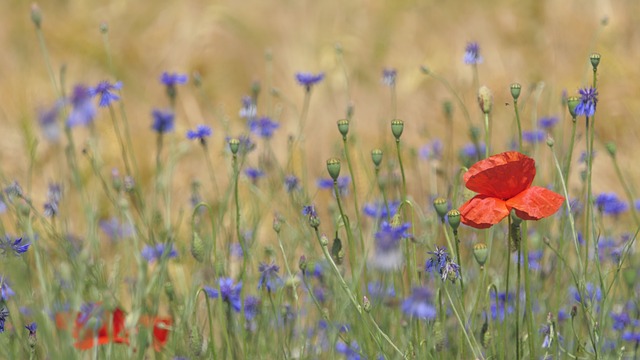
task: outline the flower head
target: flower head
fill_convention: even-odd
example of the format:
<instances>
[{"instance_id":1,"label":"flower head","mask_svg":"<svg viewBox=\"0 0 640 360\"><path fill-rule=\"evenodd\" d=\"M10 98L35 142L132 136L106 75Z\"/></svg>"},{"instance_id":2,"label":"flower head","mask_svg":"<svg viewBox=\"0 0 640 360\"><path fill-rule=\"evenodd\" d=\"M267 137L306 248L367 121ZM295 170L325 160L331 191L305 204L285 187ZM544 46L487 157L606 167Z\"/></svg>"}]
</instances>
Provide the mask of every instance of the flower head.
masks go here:
<instances>
[{"instance_id":1,"label":"flower head","mask_svg":"<svg viewBox=\"0 0 640 360\"><path fill-rule=\"evenodd\" d=\"M534 160L518 152L511 151L495 155L474 164L464 175L466 188L479 193L459 208L463 224L479 229L488 228L504 219L513 208L519 218L525 220L537 220L554 214L563 203L564 199L561 195L544 188L536 186L531 186L536 173Z\"/></svg>"},{"instance_id":2,"label":"flower head","mask_svg":"<svg viewBox=\"0 0 640 360\"><path fill-rule=\"evenodd\" d=\"M108 81L102 81L95 87L88 90L91 96L100 96L99 103L99 107L108 107L111 103L120 99L120 97L112 91L119 90L122 88L122 82L119 81L113 84Z\"/></svg>"},{"instance_id":3,"label":"flower head","mask_svg":"<svg viewBox=\"0 0 640 360\"><path fill-rule=\"evenodd\" d=\"M431 159L435 160L436 159L441 159L443 152L443 145L441 140L435 139L430 143L426 144L419 149L419 154L420 158L427 160Z\"/></svg>"},{"instance_id":4,"label":"flower head","mask_svg":"<svg viewBox=\"0 0 640 360\"><path fill-rule=\"evenodd\" d=\"M0 254L5 255L9 255L7 254L13 253L13 255L18 256L26 252L29 248L31 244L29 243L23 243L23 238L18 238L14 240L7 235L5 235L3 239L0 239Z\"/></svg>"},{"instance_id":5,"label":"flower head","mask_svg":"<svg viewBox=\"0 0 640 360\"><path fill-rule=\"evenodd\" d=\"M219 278L219 289L207 286L204 286L204 290L207 295L211 298L221 298L225 302L227 302L238 313L241 309L241 301L240 294L242 287L242 281L235 285L231 278Z\"/></svg>"},{"instance_id":6,"label":"flower head","mask_svg":"<svg viewBox=\"0 0 640 360\"><path fill-rule=\"evenodd\" d=\"M399 208L400 202L398 201L392 201L385 205L385 203L378 201L379 202L365 204L363 208L363 213L368 216L373 218L382 219L390 218L396 214Z\"/></svg>"},{"instance_id":7,"label":"flower head","mask_svg":"<svg viewBox=\"0 0 640 360\"><path fill-rule=\"evenodd\" d=\"M256 120L252 120L249 122L250 130L253 133L261 137L266 139L270 139L273 135L274 131L279 128L279 124L273 121L268 117L262 117Z\"/></svg>"},{"instance_id":8,"label":"flower head","mask_svg":"<svg viewBox=\"0 0 640 360\"><path fill-rule=\"evenodd\" d=\"M257 297L253 296L246 296L244 302L244 312L245 318L248 322L249 321L253 320L259 312L260 301Z\"/></svg>"},{"instance_id":9,"label":"flower head","mask_svg":"<svg viewBox=\"0 0 640 360\"><path fill-rule=\"evenodd\" d=\"M340 195L344 196L348 194L349 187L350 181L350 177L346 176L340 176L337 180L337 185ZM329 178L322 178L317 180L317 186L321 189L333 189L333 179Z\"/></svg>"},{"instance_id":10,"label":"flower head","mask_svg":"<svg viewBox=\"0 0 640 360\"><path fill-rule=\"evenodd\" d=\"M85 303L82 307L76 318L73 333L73 337L77 340L74 345L76 348L84 350L89 349L96 345L103 345L111 342L128 344L129 341L125 326L125 319L126 315L123 310L116 308L112 311L107 311L100 303Z\"/></svg>"},{"instance_id":11,"label":"flower head","mask_svg":"<svg viewBox=\"0 0 640 360\"><path fill-rule=\"evenodd\" d=\"M361 350L358 344L354 339L349 345L340 340L336 342L335 348L337 353L344 355L345 359L350 360L358 360L362 359L360 354Z\"/></svg>"},{"instance_id":12,"label":"flower head","mask_svg":"<svg viewBox=\"0 0 640 360\"><path fill-rule=\"evenodd\" d=\"M533 144L540 143L546 140L546 135L545 131L541 130L534 130L530 131L523 131L522 134L523 141Z\"/></svg>"},{"instance_id":13,"label":"flower head","mask_svg":"<svg viewBox=\"0 0 640 360\"><path fill-rule=\"evenodd\" d=\"M616 216L621 214L629 209L629 205L618 197L615 193L600 193L594 201L595 206L605 215L612 215Z\"/></svg>"},{"instance_id":14,"label":"flower head","mask_svg":"<svg viewBox=\"0 0 640 360\"><path fill-rule=\"evenodd\" d=\"M154 246L147 245L143 249L141 253L142 257L148 261L146 262L153 262L159 259L165 259L163 258L169 259L177 257L178 253L174 246L172 244L169 248L165 243L159 243Z\"/></svg>"},{"instance_id":15,"label":"flower head","mask_svg":"<svg viewBox=\"0 0 640 360\"><path fill-rule=\"evenodd\" d=\"M99 226L103 232L107 237L113 241L130 237L134 234L134 229L132 225L124 223L120 223L117 217L112 217L107 220L100 220Z\"/></svg>"},{"instance_id":16,"label":"flower head","mask_svg":"<svg viewBox=\"0 0 640 360\"><path fill-rule=\"evenodd\" d=\"M552 116L548 117L543 117L539 119L538 120L538 126L542 129L548 130L552 128L558 123L559 119L559 118L555 116Z\"/></svg>"},{"instance_id":17,"label":"flower head","mask_svg":"<svg viewBox=\"0 0 640 360\"><path fill-rule=\"evenodd\" d=\"M165 111L154 109L152 112L153 121L152 128L154 130L160 134L163 134L174 130L174 113L170 111Z\"/></svg>"},{"instance_id":18,"label":"flower head","mask_svg":"<svg viewBox=\"0 0 640 360\"><path fill-rule=\"evenodd\" d=\"M395 86L396 81L397 73L396 69L390 68L384 68L383 70L382 79L382 83L385 85L390 87Z\"/></svg>"},{"instance_id":19,"label":"flower head","mask_svg":"<svg viewBox=\"0 0 640 360\"><path fill-rule=\"evenodd\" d=\"M269 263L271 264L261 263L259 266L259 272L261 273L258 285L258 289L266 288L268 292L274 292L277 288L281 286L283 282L278 275L279 267L273 262Z\"/></svg>"},{"instance_id":20,"label":"flower head","mask_svg":"<svg viewBox=\"0 0 640 360\"><path fill-rule=\"evenodd\" d=\"M88 125L92 122L96 115L96 109L92 101L92 94L90 88L78 83L74 88L69 101L70 101L72 108L68 116L66 123L68 127L73 127L79 125Z\"/></svg>"},{"instance_id":21,"label":"flower head","mask_svg":"<svg viewBox=\"0 0 640 360\"><path fill-rule=\"evenodd\" d=\"M5 276L0 276L0 300L4 301L5 302L9 300L9 298L15 295L15 293L10 287L7 282L7 280Z\"/></svg>"},{"instance_id":22,"label":"flower head","mask_svg":"<svg viewBox=\"0 0 640 360\"><path fill-rule=\"evenodd\" d=\"M34 322L33 322L29 324L24 327L29 331L29 337L37 335L36 334L37 328L37 324Z\"/></svg>"},{"instance_id":23,"label":"flower head","mask_svg":"<svg viewBox=\"0 0 640 360\"><path fill-rule=\"evenodd\" d=\"M58 121L58 117L64 104L64 101L56 101L54 105L50 108L46 109L38 109L38 122L40 126L44 136L48 141L55 142L59 140L61 134L59 125Z\"/></svg>"},{"instance_id":24,"label":"flower head","mask_svg":"<svg viewBox=\"0 0 640 360\"><path fill-rule=\"evenodd\" d=\"M432 320L436 318L436 309L432 302L432 292L428 288L422 287L418 287L413 289L411 296L405 299L402 304L402 311L409 316L427 320Z\"/></svg>"},{"instance_id":25,"label":"flower head","mask_svg":"<svg viewBox=\"0 0 640 360\"><path fill-rule=\"evenodd\" d=\"M168 88L175 88L176 85L181 85L186 84L188 80L188 76L185 74L173 73L163 72L160 78L160 82L166 86Z\"/></svg>"},{"instance_id":26,"label":"flower head","mask_svg":"<svg viewBox=\"0 0 640 360\"><path fill-rule=\"evenodd\" d=\"M44 205L44 210L43 215L46 217L52 217L58 214L58 205L62 195L61 185L56 183L50 183L49 186L47 196L47 201Z\"/></svg>"},{"instance_id":27,"label":"flower head","mask_svg":"<svg viewBox=\"0 0 640 360\"><path fill-rule=\"evenodd\" d=\"M299 189L300 187L299 178L294 175L287 175L284 180L284 186L287 193L290 193L294 191Z\"/></svg>"},{"instance_id":28,"label":"flower head","mask_svg":"<svg viewBox=\"0 0 640 360\"><path fill-rule=\"evenodd\" d=\"M471 65L478 64L482 63L483 60L482 55L481 57L479 53L480 49L479 46L477 42L469 42L466 47L465 50L464 60L465 64L469 64Z\"/></svg>"},{"instance_id":29,"label":"flower head","mask_svg":"<svg viewBox=\"0 0 640 360\"><path fill-rule=\"evenodd\" d=\"M265 175L264 171L258 168L249 167L244 170L245 175L253 182L255 183L257 180Z\"/></svg>"},{"instance_id":30,"label":"flower head","mask_svg":"<svg viewBox=\"0 0 640 360\"><path fill-rule=\"evenodd\" d=\"M5 322L9 315L9 312L6 306L2 305L2 307L0 307L0 333L3 333L5 330Z\"/></svg>"},{"instance_id":31,"label":"flower head","mask_svg":"<svg viewBox=\"0 0 640 360\"><path fill-rule=\"evenodd\" d=\"M376 251L373 260L373 265L380 270L384 270L389 271L398 269L403 264L403 257L400 242L403 239L411 237L407 232L410 227L410 223L399 224L391 223L384 221L380 224L380 229L374 234L375 242L375 247Z\"/></svg>"},{"instance_id":32,"label":"flower head","mask_svg":"<svg viewBox=\"0 0 640 360\"><path fill-rule=\"evenodd\" d=\"M437 245L435 251L427 252L433 256L429 259L428 259L425 265L425 270L428 272L436 271L440 274L442 281L446 281L448 279L453 282L460 277L459 269L460 270L459 265L454 262L450 257L445 247L439 247Z\"/></svg>"},{"instance_id":33,"label":"flower head","mask_svg":"<svg viewBox=\"0 0 640 360\"><path fill-rule=\"evenodd\" d=\"M324 79L324 73L315 74L304 72L299 72L294 75L299 84L305 87L306 91L310 91L313 85L318 83Z\"/></svg>"},{"instance_id":34,"label":"flower head","mask_svg":"<svg viewBox=\"0 0 640 360\"><path fill-rule=\"evenodd\" d=\"M596 110L596 106L598 101L598 94L596 89L592 87L588 87L579 89L580 99L578 104L575 109L575 112L577 116L581 115L590 117L594 115Z\"/></svg>"},{"instance_id":35,"label":"flower head","mask_svg":"<svg viewBox=\"0 0 640 360\"><path fill-rule=\"evenodd\" d=\"M212 128L206 125L198 125L196 129L194 130L188 130L186 134L187 139L192 140L199 140L203 145L205 142L207 137L210 137L212 134Z\"/></svg>"},{"instance_id":36,"label":"flower head","mask_svg":"<svg viewBox=\"0 0 640 360\"><path fill-rule=\"evenodd\" d=\"M244 96L242 99L242 106L239 112L239 117L251 120L256 117L257 113L257 108L252 97L248 96Z\"/></svg>"}]
</instances>

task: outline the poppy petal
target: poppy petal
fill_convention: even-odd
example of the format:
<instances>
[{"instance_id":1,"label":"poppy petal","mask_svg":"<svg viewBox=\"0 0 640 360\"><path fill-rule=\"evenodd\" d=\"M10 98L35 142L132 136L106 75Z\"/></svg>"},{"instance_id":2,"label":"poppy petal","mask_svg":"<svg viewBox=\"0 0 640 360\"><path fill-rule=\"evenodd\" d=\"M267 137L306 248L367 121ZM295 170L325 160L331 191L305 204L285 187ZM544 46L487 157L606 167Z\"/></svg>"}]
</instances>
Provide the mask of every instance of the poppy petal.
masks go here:
<instances>
[{"instance_id":1,"label":"poppy petal","mask_svg":"<svg viewBox=\"0 0 640 360\"><path fill-rule=\"evenodd\" d=\"M466 187L472 191L505 200L514 197L529 187L532 183L536 173L535 162L532 158L515 151L512 151L494 155L475 164L464 174L464 179Z\"/></svg>"},{"instance_id":2,"label":"poppy petal","mask_svg":"<svg viewBox=\"0 0 640 360\"><path fill-rule=\"evenodd\" d=\"M526 190L507 201L507 206L514 208L517 216L524 220L538 220L547 217L556 213L563 203L565 199L563 196L545 188L535 186Z\"/></svg>"},{"instance_id":3,"label":"poppy petal","mask_svg":"<svg viewBox=\"0 0 640 360\"><path fill-rule=\"evenodd\" d=\"M504 219L508 215L510 210L507 208L507 204L501 199L480 194L474 197L460 207L459 210L461 214L461 221L466 225L479 229L488 228Z\"/></svg>"}]
</instances>

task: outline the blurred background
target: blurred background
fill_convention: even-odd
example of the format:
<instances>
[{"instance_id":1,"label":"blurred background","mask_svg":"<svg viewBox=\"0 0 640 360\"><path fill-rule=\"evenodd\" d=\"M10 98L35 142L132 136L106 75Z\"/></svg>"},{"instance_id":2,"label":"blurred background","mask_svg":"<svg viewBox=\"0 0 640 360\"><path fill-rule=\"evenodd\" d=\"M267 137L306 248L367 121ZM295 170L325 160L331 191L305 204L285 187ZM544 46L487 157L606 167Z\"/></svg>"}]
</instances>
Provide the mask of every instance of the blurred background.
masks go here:
<instances>
[{"instance_id":1,"label":"blurred background","mask_svg":"<svg viewBox=\"0 0 640 360\"><path fill-rule=\"evenodd\" d=\"M598 52L603 56L599 68L596 158L594 165L594 193L621 189L602 144L615 140L624 174L635 181L640 175L635 159L639 138L640 90L640 2L633 0L495 1L292 1L250 0L242 1L93 1L49 0L38 3L42 13L42 29L55 74L65 67L65 92L78 83L94 86L101 80L123 81L122 95L134 137L137 158L147 175L154 169L155 137L151 129L151 109L169 107L159 77L163 71L187 73L190 84L179 88L175 140L186 155L177 170L175 185L187 184L202 171L200 150L184 141L184 131L204 122L214 128L211 150L221 155L226 135L236 136L246 130L245 121L238 116L242 96L250 94L252 84L260 84L259 113L267 113L282 125L271 142L280 159L285 159L287 136L295 133L305 91L294 80L295 71L324 72L327 78L314 88L306 129L309 170L314 177L325 176L324 160L340 154L336 120L344 117L350 103L354 111L352 130L359 138L357 146L366 164L370 150L392 140L388 125L392 115L389 89L380 81L384 67L397 69L397 117L405 121L404 142L413 150L445 134L443 101L454 102L455 149L469 141L467 125L452 93L442 83L419 71L422 65L446 80L464 101L476 126L481 124L472 67L462 62L466 44L477 41L484 61L478 66L479 84L491 88L495 101L492 119L494 125L493 152L505 151L516 134L509 84L519 81L524 89L521 101L524 130L532 130L540 116L557 116L563 119L556 137L567 137L571 121L562 104L562 92L575 95L578 89L591 83L590 53ZM34 194L45 191L47 182L58 180L60 145L46 140L38 126L38 115L57 101L30 15L30 2L18 0L0 1L0 41L3 49L0 64L0 159L4 179L24 182L29 166L29 151L34 148L37 172L33 179ZM105 169L122 166L108 110L100 109L95 128L100 135ZM111 72L101 25L108 26L108 46L116 78ZM578 127L577 157L584 148L582 118ZM74 129L80 148L88 135L87 129ZM543 143L536 157L539 163L550 159ZM202 86L193 85L194 74L199 74Z\"/></svg>"}]
</instances>

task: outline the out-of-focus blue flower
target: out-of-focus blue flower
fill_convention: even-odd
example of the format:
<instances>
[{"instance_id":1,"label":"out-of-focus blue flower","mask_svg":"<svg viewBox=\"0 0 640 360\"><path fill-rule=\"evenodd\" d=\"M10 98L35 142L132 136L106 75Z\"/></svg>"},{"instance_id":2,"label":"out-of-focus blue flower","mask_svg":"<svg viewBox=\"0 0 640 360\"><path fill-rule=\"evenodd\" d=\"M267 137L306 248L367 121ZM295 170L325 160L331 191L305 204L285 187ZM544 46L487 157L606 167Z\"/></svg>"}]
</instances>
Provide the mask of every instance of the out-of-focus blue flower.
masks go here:
<instances>
[{"instance_id":1,"label":"out-of-focus blue flower","mask_svg":"<svg viewBox=\"0 0 640 360\"><path fill-rule=\"evenodd\" d=\"M260 300L256 297L250 295L245 297L244 304L244 315L246 320L249 321L253 320L257 315L259 311Z\"/></svg>"},{"instance_id":2,"label":"out-of-focus blue flower","mask_svg":"<svg viewBox=\"0 0 640 360\"><path fill-rule=\"evenodd\" d=\"M6 302L7 301L13 296L15 295L15 293L11 288L9 285L5 276L0 276L0 299Z\"/></svg>"},{"instance_id":3,"label":"out-of-focus blue flower","mask_svg":"<svg viewBox=\"0 0 640 360\"><path fill-rule=\"evenodd\" d=\"M174 130L174 125L175 117L173 112L169 111L163 111L155 108L152 112L153 123L152 124L152 129L158 133L163 134Z\"/></svg>"},{"instance_id":4,"label":"out-of-focus blue flower","mask_svg":"<svg viewBox=\"0 0 640 360\"><path fill-rule=\"evenodd\" d=\"M454 262L450 257L445 247L438 247L437 245L435 251L427 252L433 256L427 260L425 264L425 271L430 272L437 271L440 275L442 281L446 281L448 279L455 283L455 280L460 277L459 269L460 270L459 265Z\"/></svg>"},{"instance_id":5,"label":"out-of-focus blue flower","mask_svg":"<svg viewBox=\"0 0 640 360\"><path fill-rule=\"evenodd\" d=\"M349 191L350 177L346 176L338 176L337 182L338 190L341 196L346 196ZM317 180L317 186L321 189L333 189L333 179L329 178L322 178Z\"/></svg>"},{"instance_id":6,"label":"out-of-focus blue flower","mask_svg":"<svg viewBox=\"0 0 640 360\"><path fill-rule=\"evenodd\" d=\"M305 216L313 217L317 217L317 213L315 209L314 205L305 205L307 206L303 206L302 214Z\"/></svg>"},{"instance_id":7,"label":"out-of-focus blue flower","mask_svg":"<svg viewBox=\"0 0 640 360\"><path fill-rule=\"evenodd\" d=\"M383 300L388 298L392 298L396 296L395 290L392 284L386 287L382 283L378 282L369 282L367 286L368 293L372 300Z\"/></svg>"},{"instance_id":8,"label":"out-of-focus blue flower","mask_svg":"<svg viewBox=\"0 0 640 360\"><path fill-rule=\"evenodd\" d=\"M299 179L294 175L287 175L284 180L284 186L287 193L290 193L296 190L300 189Z\"/></svg>"},{"instance_id":9,"label":"out-of-focus blue flower","mask_svg":"<svg viewBox=\"0 0 640 360\"><path fill-rule=\"evenodd\" d=\"M299 72L295 74L297 82L301 85L305 87L306 91L311 91L312 86L320 82L324 79L324 73L315 74L304 72Z\"/></svg>"},{"instance_id":10,"label":"out-of-focus blue flower","mask_svg":"<svg viewBox=\"0 0 640 360\"><path fill-rule=\"evenodd\" d=\"M241 309L241 300L240 295L242 287L242 282L235 284L232 278L219 278L219 289L207 286L204 286L204 290L207 295L211 298L217 298L221 297L222 300L232 306L232 308L238 313Z\"/></svg>"},{"instance_id":11,"label":"out-of-focus blue flower","mask_svg":"<svg viewBox=\"0 0 640 360\"><path fill-rule=\"evenodd\" d=\"M253 99L249 96L244 96L242 99L242 106L239 112L239 116L246 119L251 120L255 118L257 114L257 108L255 104Z\"/></svg>"},{"instance_id":12,"label":"out-of-focus blue flower","mask_svg":"<svg viewBox=\"0 0 640 360\"><path fill-rule=\"evenodd\" d=\"M441 140L435 139L430 143L426 144L420 148L419 153L420 158L427 160L431 159L434 160L441 159L443 151L443 145Z\"/></svg>"},{"instance_id":13,"label":"out-of-focus blue flower","mask_svg":"<svg viewBox=\"0 0 640 360\"><path fill-rule=\"evenodd\" d=\"M165 85L168 89L171 88L175 88L177 84L178 85L181 85L186 84L188 80L188 76L185 74L173 73L163 72L160 78L160 82Z\"/></svg>"},{"instance_id":14,"label":"out-of-focus blue flower","mask_svg":"<svg viewBox=\"0 0 640 360\"><path fill-rule=\"evenodd\" d=\"M93 329L96 330L100 328L102 324L103 318L104 308L99 304L92 302L81 305L80 311L77 319L78 323L85 327L89 324L89 320L93 319L96 320L90 323L93 325Z\"/></svg>"},{"instance_id":15,"label":"out-of-focus blue flower","mask_svg":"<svg viewBox=\"0 0 640 360\"><path fill-rule=\"evenodd\" d=\"M358 360L362 359L360 352L360 348L358 344L355 340L348 345L339 339L336 344L336 351L341 354L344 355L345 359L350 360Z\"/></svg>"},{"instance_id":16,"label":"out-of-focus blue flower","mask_svg":"<svg viewBox=\"0 0 640 360\"><path fill-rule=\"evenodd\" d=\"M212 128L206 125L198 125L196 129L194 130L188 130L186 134L187 139L192 140L198 140L202 143L204 144L206 140L206 138L211 136L212 134Z\"/></svg>"},{"instance_id":17,"label":"out-of-focus blue flower","mask_svg":"<svg viewBox=\"0 0 640 360\"><path fill-rule=\"evenodd\" d=\"M58 142L61 134L61 130L58 121L58 117L64 105L64 101L56 101L54 105L47 109L38 109L38 123L40 126L44 136L48 141L54 142Z\"/></svg>"},{"instance_id":18,"label":"out-of-focus blue flower","mask_svg":"<svg viewBox=\"0 0 640 360\"><path fill-rule=\"evenodd\" d=\"M617 194L613 193L601 193L595 198L594 203L600 212L606 215L612 215L616 216L628 210L629 207L627 203L618 198Z\"/></svg>"},{"instance_id":19,"label":"out-of-focus blue flower","mask_svg":"<svg viewBox=\"0 0 640 360\"><path fill-rule=\"evenodd\" d=\"M540 261L542 258L544 254L543 250L533 250L529 252L528 256L529 266L529 270L537 271L541 269ZM518 257L516 252L512 257L514 261L517 261ZM524 263L524 259L523 256L524 256L521 252L521 263Z\"/></svg>"},{"instance_id":20,"label":"out-of-focus blue flower","mask_svg":"<svg viewBox=\"0 0 640 360\"><path fill-rule=\"evenodd\" d=\"M249 167L244 170L245 175L253 182L256 182L257 180L265 175L265 174L261 169Z\"/></svg>"},{"instance_id":21,"label":"out-of-focus blue flower","mask_svg":"<svg viewBox=\"0 0 640 360\"><path fill-rule=\"evenodd\" d=\"M613 321L612 328L617 331L621 331L625 329L631 322L631 318L627 312L623 311L624 312L617 313L611 312L610 315Z\"/></svg>"},{"instance_id":22,"label":"out-of-focus blue flower","mask_svg":"<svg viewBox=\"0 0 640 360\"><path fill-rule=\"evenodd\" d=\"M133 235L133 226L129 224L120 223L117 217L112 217L107 220L101 220L99 225L102 231L113 241L130 237Z\"/></svg>"},{"instance_id":23,"label":"out-of-focus blue flower","mask_svg":"<svg viewBox=\"0 0 640 360\"><path fill-rule=\"evenodd\" d=\"M588 87L579 89L580 101L576 107L575 112L577 116L587 116L589 117L594 115L596 110L597 100L598 94L596 89L592 87Z\"/></svg>"},{"instance_id":24,"label":"out-of-focus blue flower","mask_svg":"<svg viewBox=\"0 0 640 360\"><path fill-rule=\"evenodd\" d=\"M388 203L388 213L387 208L383 202L377 201L379 202L373 203L365 204L363 208L363 213L368 216L373 218L380 219L386 219L391 217L395 215L399 209L400 201L392 201Z\"/></svg>"},{"instance_id":25,"label":"out-of-focus blue flower","mask_svg":"<svg viewBox=\"0 0 640 360\"><path fill-rule=\"evenodd\" d=\"M465 50L464 59L465 64L471 64L469 65L479 64L483 62L483 59L479 52L480 50L479 46L477 42L469 42L466 46Z\"/></svg>"},{"instance_id":26,"label":"out-of-focus blue flower","mask_svg":"<svg viewBox=\"0 0 640 360\"><path fill-rule=\"evenodd\" d=\"M172 243L170 248L164 243L159 243L154 246L147 245L143 249L141 253L142 257L151 263L157 260L165 258L168 259L175 258L179 255Z\"/></svg>"},{"instance_id":27,"label":"out-of-focus blue flower","mask_svg":"<svg viewBox=\"0 0 640 360\"><path fill-rule=\"evenodd\" d=\"M506 314L511 314L514 310L513 304L515 299L515 295L513 293L509 293L508 296L504 293L498 293L497 300L494 293L492 291L491 296L491 303L490 307L492 319L498 319L501 323L505 318L505 306L506 308Z\"/></svg>"},{"instance_id":28,"label":"out-of-focus blue flower","mask_svg":"<svg viewBox=\"0 0 640 360\"><path fill-rule=\"evenodd\" d=\"M436 309L432 302L432 293L428 288L422 287L413 288L411 296L405 299L402 304L402 310L407 316L414 317L425 320L434 320L436 317Z\"/></svg>"},{"instance_id":29,"label":"out-of-focus blue flower","mask_svg":"<svg viewBox=\"0 0 640 360\"><path fill-rule=\"evenodd\" d=\"M625 341L636 343L640 342L640 332L631 331L627 331L622 334L621 339Z\"/></svg>"},{"instance_id":30,"label":"out-of-focus blue flower","mask_svg":"<svg viewBox=\"0 0 640 360\"><path fill-rule=\"evenodd\" d=\"M596 286L592 283L586 283L586 300L591 304L586 305L592 305L597 302L600 302L602 298L602 293L600 288ZM576 302L581 303L582 298L579 291L575 287L571 287L570 290L571 295Z\"/></svg>"},{"instance_id":31,"label":"out-of-focus blue flower","mask_svg":"<svg viewBox=\"0 0 640 360\"><path fill-rule=\"evenodd\" d=\"M70 101L72 108L68 116L66 123L68 127L72 127L80 125L89 125L95 118L97 112L92 100L91 102L92 96L91 89L81 84L77 84L74 88L70 97Z\"/></svg>"},{"instance_id":32,"label":"out-of-focus blue flower","mask_svg":"<svg viewBox=\"0 0 640 360\"><path fill-rule=\"evenodd\" d=\"M380 228L375 234L375 247L376 251L372 260L372 265L379 270L386 271L392 271L398 269L403 263L403 255L400 245L400 241L411 236L406 232L410 227L410 223L406 223L396 226L394 226L387 221L383 221L380 226Z\"/></svg>"},{"instance_id":33,"label":"out-of-focus blue flower","mask_svg":"<svg viewBox=\"0 0 640 360\"><path fill-rule=\"evenodd\" d=\"M119 81L113 84L108 81L102 81L95 87L88 90L91 96L99 96L99 107L106 107L113 103L121 98L113 92L122 88L122 82Z\"/></svg>"},{"instance_id":34,"label":"out-of-focus blue flower","mask_svg":"<svg viewBox=\"0 0 640 360\"><path fill-rule=\"evenodd\" d=\"M546 133L542 130L534 130L530 131L523 131L522 134L522 138L525 142L533 144L540 143L546 140Z\"/></svg>"},{"instance_id":35,"label":"out-of-focus blue flower","mask_svg":"<svg viewBox=\"0 0 640 360\"><path fill-rule=\"evenodd\" d=\"M567 320L571 317L570 316L565 309L560 309L558 312L557 318L558 322L562 322Z\"/></svg>"},{"instance_id":36,"label":"out-of-focus blue flower","mask_svg":"<svg viewBox=\"0 0 640 360\"><path fill-rule=\"evenodd\" d=\"M587 163L587 156L588 156L586 151L582 151L578 159L578 163L585 164ZM591 158L594 159L596 156L597 152L593 150Z\"/></svg>"},{"instance_id":37,"label":"out-of-focus blue flower","mask_svg":"<svg viewBox=\"0 0 640 360\"><path fill-rule=\"evenodd\" d=\"M29 336L31 337L36 336L37 326L36 322L33 322L29 324L24 327L29 331Z\"/></svg>"},{"instance_id":38,"label":"out-of-focus blue flower","mask_svg":"<svg viewBox=\"0 0 640 360\"><path fill-rule=\"evenodd\" d=\"M5 322L9 315L9 312L6 306L2 305L2 307L0 307L0 333L3 333L5 330Z\"/></svg>"},{"instance_id":39,"label":"out-of-focus blue flower","mask_svg":"<svg viewBox=\"0 0 640 360\"><path fill-rule=\"evenodd\" d=\"M251 132L256 135L266 139L270 139L275 131L275 130L279 128L279 124L273 121L268 117L262 117L256 120L250 120L249 125Z\"/></svg>"},{"instance_id":40,"label":"out-of-focus blue flower","mask_svg":"<svg viewBox=\"0 0 640 360\"><path fill-rule=\"evenodd\" d=\"M279 287L283 284L282 279L278 276L279 268L274 262L269 263L271 264L261 263L259 265L259 272L261 273L258 285L258 289L265 287L268 292L273 292Z\"/></svg>"},{"instance_id":41,"label":"out-of-focus blue flower","mask_svg":"<svg viewBox=\"0 0 640 360\"><path fill-rule=\"evenodd\" d=\"M472 161L471 164L476 160L483 157L486 149L486 145L480 142L477 148L474 143L466 143L462 148L459 154L465 164L467 159Z\"/></svg>"},{"instance_id":42,"label":"out-of-focus blue flower","mask_svg":"<svg viewBox=\"0 0 640 360\"><path fill-rule=\"evenodd\" d=\"M2 195L0 193L0 214L6 213L7 207L6 203L5 203Z\"/></svg>"},{"instance_id":43,"label":"out-of-focus blue flower","mask_svg":"<svg viewBox=\"0 0 640 360\"><path fill-rule=\"evenodd\" d=\"M397 73L396 69L390 68L384 68L382 74L382 83L387 86L391 87L395 86L396 82Z\"/></svg>"},{"instance_id":44,"label":"out-of-focus blue flower","mask_svg":"<svg viewBox=\"0 0 640 360\"><path fill-rule=\"evenodd\" d=\"M44 205L44 209L43 214L46 217L52 217L58 215L58 209L59 201L61 200L62 192L60 184L54 183L50 183L48 189L47 200Z\"/></svg>"},{"instance_id":45,"label":"out-of-focus blue flower","mask_svg":"<svg viewBox=\"0 0 640 360\"><path fill-rule=\"evenodd\" d=\"M14 240L6 234L3 239L0 239L0 253L5 256L11 254L18 256L26 252L29 248L31 244L29 243L23 243L23 238L18 238Z\"/></svg>"},{"instance_id":46,"label":"out-of-focus blue flower","mask_svg":"<svg viewBox=\"0 0 640 360\"><path fill-rule=\"evenodd\" d=\"M548 130L552 128L559 122L559 118L555 116L550 116L548 117L543 117L539 119L538 120L538 125L541 129Z\"/></svg>"}]
</instances>

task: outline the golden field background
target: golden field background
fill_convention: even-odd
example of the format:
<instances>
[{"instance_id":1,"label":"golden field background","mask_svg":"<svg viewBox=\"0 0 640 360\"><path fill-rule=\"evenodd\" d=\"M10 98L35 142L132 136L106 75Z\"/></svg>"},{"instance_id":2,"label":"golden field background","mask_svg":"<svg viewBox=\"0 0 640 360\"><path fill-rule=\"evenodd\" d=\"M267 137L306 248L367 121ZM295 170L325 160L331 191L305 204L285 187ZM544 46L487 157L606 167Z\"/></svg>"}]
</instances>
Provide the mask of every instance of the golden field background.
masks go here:
<instances>
[{"instance_id":1,"label":"golden field background","mask_svg":"<svg viewBox=\"0 0 640 360\"><path fill-rule=\"evenodd\" d=\"M244 121L238 117L241 96L248 94L253 80L262 83L260 107L271 103L282 128L277 131L272 144L283 160L287 135L294 133L304 93L294 79L295 71L325 72L326 80L314 88L306 131L311 179L325 175L324 160L338 154L336 120L342 118L350 101L355 107L353 127L360 137L358 145L368 168L368 152L379 145L381 122L388 142L392 138L387 126L390 117L389 90L379 82L383 67L397 68L398 115L406 124L403 138L410 147L418 147L432 138L444 138L443 100L455 100L438 81L419 72L422 64L448 80L464 99L474 121L480 124L471 67L462 62L466 42L478 41L484 61L479 67L479 80L495 93L493 152L504 151L514 128L509 83L520 82L526 96L534 85L543 90L537 104L529 97L523 104L524 129L531 129L539 116L554 115L569 117L559 103L563 88L571 95L591 81L590 53L596 51L603 55L599 71L599 99L596 129L599 140L594 168L594 193L621 189L602 146L605 141L617 142L620 162L632 184L640 177L635 155L639 148L640 81L640 2L633 0L497 1L195 1L47 1L39 3L43 16L43 29L55 72L66 65L66 92L76 83L92 85L111 76L99 26L104 22L109 26L109 44L118 79L124 82L123 94L139 161L147 175L154 169L155 136L150 129L152 108L169 105L158 79L162 71L202 74L202 92L190 84L179 88L176 144L187 153L177 169L175 182L180 196L188 196L188 185L194 176L204 179L201 150L183 140L185 131L203 122L215 128L211 148L220 153L225 146L222 119L228 120L232 136L244 130ZM36 171L33 181L33 197L44 196L47 182L59 180L60 148L44 141L37 127L37 109L50 106L56 99L29 15L31 3L25 1L3 0L0 4L0 129L0 158L3 180L24 182L28 168L28 142L38 139ZM104 151L105 173L113 166L123 168L107 110L100 110L96 125ZM454 101L456 131L455 147L467 142L467 129L461 112ZM86 129L73 129L81 146ZM281 97L270 98L268 88L276 88ZM576 155L584 148L584 142L577 142ZM337 45L344 51L341 59L336 51ZM571 123L566 118L565 135ZM414 185L422 179L409 179ZM550 158L540 154L539 161Z\"/></svg>"}]
</instances>

